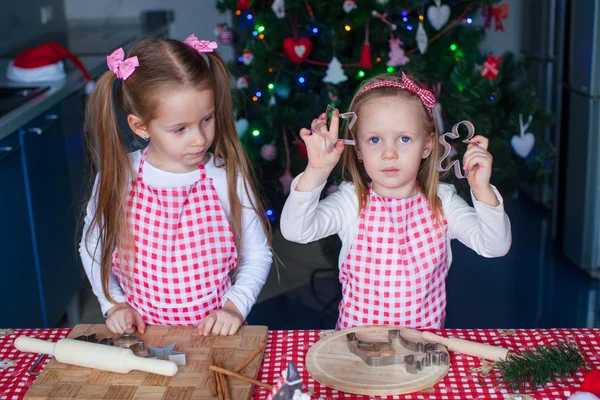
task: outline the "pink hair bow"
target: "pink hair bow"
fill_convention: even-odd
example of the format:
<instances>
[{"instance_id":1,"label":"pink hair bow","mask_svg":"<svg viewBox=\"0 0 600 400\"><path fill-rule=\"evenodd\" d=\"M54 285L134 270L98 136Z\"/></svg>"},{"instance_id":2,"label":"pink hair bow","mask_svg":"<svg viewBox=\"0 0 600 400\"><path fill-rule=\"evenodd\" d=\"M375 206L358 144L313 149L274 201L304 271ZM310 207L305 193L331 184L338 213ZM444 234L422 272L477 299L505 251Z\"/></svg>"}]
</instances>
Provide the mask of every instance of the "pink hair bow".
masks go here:
<instances>
[{"instance_id":1,"label":"pink hair bow","mask_svg":"<svg viewBox=\"0 0 600 400\"><path fill-rule=\"evenodd\" d=\"M217 43L213 41L212 42L205 40L199 40L195 34L191 34L182 42L194 49L201 54L211 52L218 47Z\"/></svg>"},{"instance_id":2,"label":"pink hair bow","mask_svg":"<svg viewBox=\"0 0 600 400\"><path fill-rule=\"evenodd\" d=\"M119 78L125 80L134 72L135 68L139 66L139 62L137 56L131 57L124 60L124 52L122 48L119 48L107 57L107 64L109 69Z\"/></svg>"}]
</instances>

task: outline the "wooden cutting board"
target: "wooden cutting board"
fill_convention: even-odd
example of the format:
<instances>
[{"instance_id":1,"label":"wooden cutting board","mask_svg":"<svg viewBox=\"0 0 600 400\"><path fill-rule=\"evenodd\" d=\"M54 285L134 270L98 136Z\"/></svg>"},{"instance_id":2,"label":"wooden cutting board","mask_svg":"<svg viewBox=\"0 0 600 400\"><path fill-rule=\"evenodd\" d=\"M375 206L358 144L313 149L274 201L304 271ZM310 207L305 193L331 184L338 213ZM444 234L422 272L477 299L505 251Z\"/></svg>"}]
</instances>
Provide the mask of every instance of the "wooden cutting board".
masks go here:
<instances>
[{"instance_id":1,"label":"wooden cutting board","mask_svg":"<svg viewBox=\"0 0 600 400\"><path fill-rule=\"evenodd\" d=\"M398 329L398 327L390 326L370 326L368 327L360 327L333 333L322 338L309 349L306 358L306 367L309 374L322 385L348 393L372 396L384 396L397 395L421 391L428 389L441 380L447 373L450 365L430 366L415 374L411 374L407 372L404 365L395 365L379 367L370 367L362 359L350 352L347 345L346 333L355 332L359 339L369 341L388 341L388 329ZM394 345L395 350L400 354L408 354L413 353L399 345ZM440 345L440 349L447 353L447 349Z\"/></svg>"},{"instance_id":2,"label":"wooden cutting board","mask_svg":"<svg viewBox=\"0 0 600 400\"><path fill-rule=\"evenodd\" d=\"M62 364L52 358L26 394L25 399L35 400L56 399L128 399L151 400L156 399L175 400L192 399L196 400L215 399L211 394L209 387L207 357L211 353L216 361L221 361L226 369L231 369L254 349L267 340L268 328L264 326L242 326L236 335L230 336L203 337L199 335L197 327L170 327L148 326L144 335L140 336L147 346L162 347L175 343L175 351L185 352L186 358L186 366L180 366L177 374L171 378L139 371L133 371L127 374L121 374ZM229 385L233 399L247 400L252 398L253 385L236 379L228 378ZM68 337L73 338L83 335L97 334L98 339L109 336L115 338L104 325L77 325ZM264 353L260 353L240 374L256 379Z\"/></svg>"}]
</instances>

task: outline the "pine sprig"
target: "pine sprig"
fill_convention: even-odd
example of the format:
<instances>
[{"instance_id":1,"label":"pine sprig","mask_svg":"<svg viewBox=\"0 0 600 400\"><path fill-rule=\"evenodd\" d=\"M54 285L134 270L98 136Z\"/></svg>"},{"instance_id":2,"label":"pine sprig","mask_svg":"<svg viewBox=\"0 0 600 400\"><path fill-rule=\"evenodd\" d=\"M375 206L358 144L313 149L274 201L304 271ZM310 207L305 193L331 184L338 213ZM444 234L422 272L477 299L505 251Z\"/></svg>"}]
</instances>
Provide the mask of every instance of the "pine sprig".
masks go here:
<instances>
[{"instance_id":1,"label":"pine sprig","mask_svg":"<svg viewBox=\"0 0 600 400\"><path fill-rule=\"evenodd\" d=\"M500 370L500 380L510 387L515 391L528 386L532 389L538 388L555 379L562 379L573 374L582 367L586 367L586 362L579 350L577 346L563 342L557 345L553 346L540 345L534 350L517 354L510 354L506 361L499 361L495 363L495 367Z\"/></svg>"}]
</instances>

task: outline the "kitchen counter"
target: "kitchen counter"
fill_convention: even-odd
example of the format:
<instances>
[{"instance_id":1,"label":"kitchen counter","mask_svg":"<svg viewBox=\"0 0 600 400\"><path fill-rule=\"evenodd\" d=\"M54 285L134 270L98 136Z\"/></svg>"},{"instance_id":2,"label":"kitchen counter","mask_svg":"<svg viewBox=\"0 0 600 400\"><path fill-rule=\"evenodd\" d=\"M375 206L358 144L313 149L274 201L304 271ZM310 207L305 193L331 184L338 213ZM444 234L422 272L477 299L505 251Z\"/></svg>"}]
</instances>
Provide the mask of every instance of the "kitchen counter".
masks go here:
<instances>
[{"instance_id":1,"label":"kitchen counter","mask_svg":"<svg viewBox=\"0 0 600 400\"><path fill-rule=\"evenodd\" d=\"M116 48L122 47L126 50L135 42L146 37L166 37L168 33L168 25L162 25L150 28L142 27L137 20L125 20L109 23L96 21L73 23L69 26L66 36L68 43L61 43L77 54L94 79L107 70L106 63L106 56ZM65 61L67 73L66 79L59 81L28 83L19 83L11 82L6 79L6 70L12 59L0 59L0 87L16 87L49 86L50 89L10 112L0 118L0 140L9 135L76 91L80 90L85 86L86 82L81 72L75 69L69 61Z\"/></svg>"},{"instance_id":2,"label":"kitchen counter","mask_svg":"<svg viewBox=\"0 0 600 400\"><path fill-rule=\"evenodd\" d=\"M409 400L428 399L451 400L474 399L523 399L550 400L567 399L580 388L584 375L583 369L562 380L554 380L538 390L527 389L520 395L499 383L496 376L497 370L492 370L488 376L482 374L482 362L477 358L452 352L450 370L443 380L425 393L412 393L400 396L390 396L386 399L402 399ZM273 330L269 332L265 353L257 380L271 384L275 384L289 361L295 363L301 375L304 387L312 393L314 399L320 398L346 400L368 400L374 397L354 395L335 390L319 383L309 376L305 366L306 355L311 346L332 331L306 330L290 331ZM592 370L600 368L600 329L541 329L513 330L439 329L430 331L444 336L460 338L507 348L512 352L517 354L539 344L552 345L574 339ZM26 391L37 378L26 373L37 359L37 354L19 352L12 345L15 338L21 335L27 335L54 342L69 335L70 329L26 330L15 329L0 335L0 359L12 361L17 365L5 371L6 378L0 382L0 391L8 399L23 400ZM69 388L69 393L76 393L85 382L85 368L81 368L82 372ZM269 393L264 390L256 388L252 400L264 400ZM38 378L51 385L60 377L48 375L42 375ZM46 358L37 371L43 368L47 362ZM127 398L133 398L134 392L130 391ZM96 379L88 373L90 380ZM232 367L226 363L225 367Z\"/></svg>"}]
</instances>

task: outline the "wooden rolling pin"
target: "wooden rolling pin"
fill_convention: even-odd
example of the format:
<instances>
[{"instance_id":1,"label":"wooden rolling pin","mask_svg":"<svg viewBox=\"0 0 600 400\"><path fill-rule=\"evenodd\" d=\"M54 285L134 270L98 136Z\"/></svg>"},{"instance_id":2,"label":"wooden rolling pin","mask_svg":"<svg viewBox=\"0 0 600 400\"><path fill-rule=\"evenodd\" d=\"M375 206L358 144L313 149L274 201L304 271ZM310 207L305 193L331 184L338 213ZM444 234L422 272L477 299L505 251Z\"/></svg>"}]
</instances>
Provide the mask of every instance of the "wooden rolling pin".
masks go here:
<instances>
[{"instance_id":1,"label":"wooden rolling pin","mask_svg":"<svg viewBox=\"0 0 600 400\"><path fill-rule=\"evenodd\" d=\"M446 338L430 332L420 332L420 335L423 341L428 342L434 342L444 345L448 350L493 361L506 360L509 350L504 348L455 338Z\"/></svg>"},{"instance_id":2,"label":"wooden rolling pin","mask_svg":"<svg viewBox=\"0 0 600 400\"><path fill-rule=\"evenodd\" d=\"M170 361L146 358L136 356L131 349L110 346L94 343L68 339L62 339L56 342L51 342L20 335L14 342L14 347L23 352L41 353L52 355L61 363L120 373L128 373L132 370L138 370L166 376L174 376L178 370L177 364Z\"/></svg>"}]
</instances>

